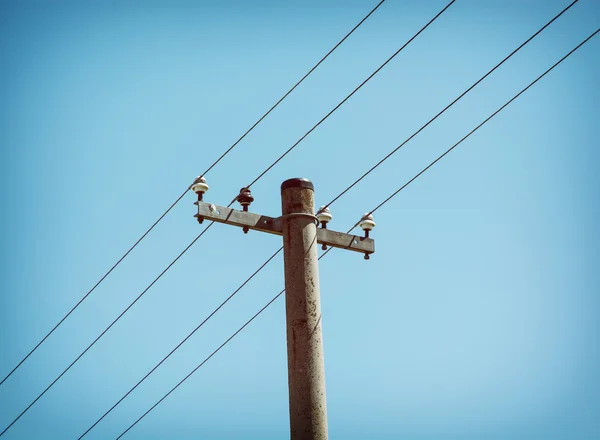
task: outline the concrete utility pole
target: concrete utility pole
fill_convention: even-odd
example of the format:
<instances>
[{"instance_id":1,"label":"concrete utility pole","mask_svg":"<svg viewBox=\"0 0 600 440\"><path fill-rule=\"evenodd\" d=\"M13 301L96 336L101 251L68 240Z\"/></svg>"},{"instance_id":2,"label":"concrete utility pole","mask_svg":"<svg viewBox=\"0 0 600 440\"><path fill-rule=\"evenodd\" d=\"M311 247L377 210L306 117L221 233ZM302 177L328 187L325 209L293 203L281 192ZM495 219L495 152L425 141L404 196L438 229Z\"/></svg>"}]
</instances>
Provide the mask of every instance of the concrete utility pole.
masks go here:
<instances>
[{"instance_id":1,"label":"concrete utility pole","mask_svg":"<svg viewBox=\"0 0 600 440\"><path fill-rule=\"evenodd\" d=\"M312 183L305 179L291 179L284 182L281 187L282 203L286 306L286 313L290 425L292 439L327 439L327 422L320 298L317 252L317 228L314 215L314 188Z\"/></svg>"},{"instance_id":2,"label":"concrete utility pole","mask_svg":"<svg viewBox=\"0 0 600 440\"><path fill-rule=\"evenodd\" d=\"M198 212L195 216L201 224L204 219L241 227L246 232L251 229L283 236L285 274L289 401L291 440L326 440L328 436L323 352L319 282L317 254L317 244L351 250L364 253L366 259L374 250L374 243L367 233L375 225L372 219L363 219L366 235L361 237L325 229L331 216L325 208L314 214L314 186L309 180L300 178L286 180L281 186L282 217L274 218L248 212L248 207L254 199L247 188L242 188L236 200L242 205L242 211L203 202L203 195L208 189L205 179L200 176L190 188L198 194ZM320 217L322 227L317 229Z\"/></svg>"}]
</instances>

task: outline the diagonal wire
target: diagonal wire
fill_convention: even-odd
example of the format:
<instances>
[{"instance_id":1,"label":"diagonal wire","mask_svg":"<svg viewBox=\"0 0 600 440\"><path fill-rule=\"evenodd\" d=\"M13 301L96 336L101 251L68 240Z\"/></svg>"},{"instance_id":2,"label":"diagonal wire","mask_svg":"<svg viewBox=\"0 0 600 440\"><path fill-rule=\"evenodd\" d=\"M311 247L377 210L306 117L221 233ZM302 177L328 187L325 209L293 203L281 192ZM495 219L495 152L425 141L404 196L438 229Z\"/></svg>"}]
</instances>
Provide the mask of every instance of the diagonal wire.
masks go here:
<instances>
[{"instance_id":1,"label":"diagonal wire","mask_svg":"<svg viewBox=\"0 0 600 440\"><path fill-rule=\"evenodd\" d=\"M264 119L298 86L333 52L359 27L378 9L385 0L382 0L347 34L314 66L281 98L247 131L220 157L202 174L204 175L207 173L222 159L248 134Z\"/></svg>"},{"instance_id":2,"label":"diagonal wire","mask_svg":"<svg viewBox=\"0 0 600 440\"><path fill-rule=\"evenodd\" d=\"M229 338L210 355L184 378L164 396L131 425L122 433L117 437L117 440L121 438L149 413L173 392L177 388L194 373L201 367L221 349L267 308L277 299L285 292L283 290L272 299L261 309L241 327Z\"/></svg>"},{"instance_id":3,"label":"diagonal wire","mask_svg":"<svg viewBox=\"0 0 600 440\"><path fill-rule=\"evenodd\" d=\"M335 107L282 155L256 178L248 187L248 188L263 176L291 151L304 139L322 123L351 97L403 50L407 46L456 1L452 0L425 25L378 68L357 87L343 100ZM111 411L147 377L167 358L165 358L153 369L120 400L111 408L83 434L80 438L84 436ZM168 358L179 346L185 342L185 340L180 344L166 357ZM235 198L229 203L228 208L232 205L236 199ZM193 334L199 327L191 333ZM186 340L192 335L190 334Z\"/></svg>"},{"instance_id":4,"label":"diagonal wire","mask_svg":"<svg viewBox=\"0 0 600 440\"><path fill-rule=\"evenodd\" d=\"M286 289L283 289L254 315L222 344L215 350L179 382L167 393L149 409L124 431L118 436L116 440L121 438L157 406L190 377L210 359L226 345L257 317L264 311L284 293ZM332 248L330 247L327 251L322 254L318 259L323 258Z\"/></svg>"},{"instance_id":5,"label":"diagonal wire","mask_svg":"<svg viewBox=\"0 0 600 440\"><path fill-rule=\"evenodd\" d=\"M46 340L110 274L154 228L172 209L185 195L189 188L189 186L154 223L143 234L99 280L67 313L28 353L0 382L0 386L43 344ZM252 131L315 70L357 29L386 1L382 0L356 25L331 49L289 90L262 116L239 138L216 160L201 175L205 175L210 171Z\"/></svg>"},{"instance_id":6,"label":"diagonal wire","mask_svg":"<svg viewBox=\"0 0 600 440\"><path fill-rule=\"evenodd\" d=\"M56 383L66 374L68 370L72 367L102 338L123 315L153 286L175 263L180 257L184 255L199 238L210 229L214 222L212 222L168 265L138 296L129 306L114 319L109 326L105 328L102 332L83 352L78 355L76 359L55 378L46 389L33 400L0 434L0 437L6 433L10 427L12 427L37 401Z\"/></svg>"},{"instance_id":7,"label":"diagonal wire","mask_svg":"<svg viewBox=\"0 0 600 440\"><path fill-rule=\"evenodd\" d=\"M453 4L457 0L452 0L426 24L390 57L378 68L357 87L338 104L318 122L295 143L271 164L246 187L249 188L261 178L280 161L288 154L323 122L327 119L371 79L403 50L407 46Z\"/></svg>"},{"instance_id":8,"label":"diagonal wire","mask_svg":"<svg viewBox=\"0 0 600 440\"><path fill-rule=\"evenodd\" d=\"M177 198L177 199L155 222L127 251L96 283L68 312L28 353L0 382L0 386L36 351L46 340L80 305L108 276L129 254L148 234L185 195L188 189Z\"/></svg>"},{"instance_id":9,"label":"diagonal wire","mask_svg":"<svg viewBox=\"0 0 600 440\"><path fill-rule=\"evenodd\" d=\"M452 150L496 115L547 74L556 67L593 37L600 32L600 29L598 29L577 46L558 61L517 94L501 107L493 113L475 128L449 149L400 188L371 211L371 214L390 200L403 189L405 188ZM276 300L286 291L282 290L222 344L206 358L149 409L124 431L117 438L117 440L121 438L164 400L228 343ZM329 253L333 248L330 248L320 256L319 260ZM347 231L350 233L357 225L357 223Z\"/></svg>"},{"instance_id":10,"label":"diagonal wire","mask_svg":"<svg viewBox=\"0 0 600 440\"><path fill-rule=\"evenodd\" d=\"M144 294L177 260L204 234L213 223L211 223L204 231L189 244L186 248L159 276L145 291L129 305L122 314L118 316L116 320L111 323L92 343L90 346L89 346L50 384L16 419L14 419L11 423L0 435L1 436L23 415L58 381L93 345L127 312ZM371 13L380 6L384 2L380 2L377 6ZM233 204L233 200L229 205ZM363 20L359 25L365 21ZM179 198L183 197L183 195Z\"/></svg>"},{"instance_id":11,"label":"diagonal wire","mask_svg":"<svg viewBox=\"0 0 600 440\"><path fill-rule=\"evenodd\" d=\"M329 206L341 197L350 189L362 180L367 175L409 141L458 101L474 88L516 53L551 24L576 3L579 0L575 0L547 23L523 43L514 50L476 82L425 124L421 128L387 156L351 185L326 206ZM128 395L153 371L161 364L159 364L120 400L89 429L84 433L80 439L121 402ZM176 347L177 349L181 344Z\"/></svg>"},{"instance_id":12,"label":"diagonal wire","mask_svg":"<svg viewBox=\"0 0 600 440\"><path fill-rule=\"evenodd\" d=\"M126 398L143 382L173 354L191 337L209 320L251 280L270 262L284 249L281 247L270 257L227 298L212 312L191 332L173 349L140 380L124 395L107 411L82 434L77 440L81 440L86 435L102 420Z\"/></svg>"},{"instance_id":13,"label":"diagonal wire","mask_svg":"<svg viewBox=\"0 0 600 440\"><path fill-rule=\"evenodd\" d=\"M425 124L393 150L363 174L325 206L328 207L340 198L389 158L416 136L463 97L478 85L509 59L544 30L575 4L579 0L575 0L565 8L541 28L490 70L482 77L462 93L455 99L432 118Z\"/></svg>"},{"instance_id":14,"label":"diagonal wire","mask_svg":"<svg viewBox=\"0 0 600 440\"><path fill-rule=\"evenodd\" d=\"M372 214L383 206L400 192L434 165L490 120L531 87L587 42L593 37L600 32L600 29L598 29L543 73L508 101L489 116L472 130L433 161L416 175L398 189L379 204L367 214ZM357 221L351 230L358 225Z\"/></svg>"}]
</instances>

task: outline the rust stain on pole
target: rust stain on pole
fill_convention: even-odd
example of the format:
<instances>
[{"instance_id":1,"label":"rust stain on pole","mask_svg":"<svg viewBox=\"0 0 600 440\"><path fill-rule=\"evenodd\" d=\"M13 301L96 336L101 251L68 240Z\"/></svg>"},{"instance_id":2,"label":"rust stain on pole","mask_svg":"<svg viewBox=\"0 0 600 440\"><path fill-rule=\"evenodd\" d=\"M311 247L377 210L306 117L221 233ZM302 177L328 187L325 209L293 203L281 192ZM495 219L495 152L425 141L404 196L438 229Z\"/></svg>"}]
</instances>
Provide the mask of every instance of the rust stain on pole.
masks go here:
<instances>
[{"instance_id":1,"label":"rust stain on pole","mask_svg":"<svg viewBox=\"0 0 600 440\"><path fill-rule=\"evenodd\" d=\"M288 179L281 185L282 199L284 255L286 298L286 315L288 362L288 374L291 440L327 440L327 421L320 299L317 251L317 226L310 216L292 214L307 214L314 215L314 187L308 179Z\"/></svg>"}]
</instances>

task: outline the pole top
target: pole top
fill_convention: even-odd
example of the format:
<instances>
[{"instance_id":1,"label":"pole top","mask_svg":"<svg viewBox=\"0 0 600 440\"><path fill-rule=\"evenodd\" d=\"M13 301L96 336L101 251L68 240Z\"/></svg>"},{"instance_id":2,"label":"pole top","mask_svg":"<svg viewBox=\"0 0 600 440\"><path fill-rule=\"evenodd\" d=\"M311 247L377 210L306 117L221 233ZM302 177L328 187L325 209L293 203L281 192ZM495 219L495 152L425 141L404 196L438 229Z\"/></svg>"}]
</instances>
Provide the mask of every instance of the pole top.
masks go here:
<instances>
[{"instance_id":1,"label":"pole top","mask_svg":"<svg viewBox=\"0 0 600 440\"><path fill-rule=\"evenodd\" d=\"M281 187L281 191L292 188L305 188L314 191L314 187L313 183L309 180L305 178L293 178L287 180L282 183Z\"/></svg>"}]
</instances>

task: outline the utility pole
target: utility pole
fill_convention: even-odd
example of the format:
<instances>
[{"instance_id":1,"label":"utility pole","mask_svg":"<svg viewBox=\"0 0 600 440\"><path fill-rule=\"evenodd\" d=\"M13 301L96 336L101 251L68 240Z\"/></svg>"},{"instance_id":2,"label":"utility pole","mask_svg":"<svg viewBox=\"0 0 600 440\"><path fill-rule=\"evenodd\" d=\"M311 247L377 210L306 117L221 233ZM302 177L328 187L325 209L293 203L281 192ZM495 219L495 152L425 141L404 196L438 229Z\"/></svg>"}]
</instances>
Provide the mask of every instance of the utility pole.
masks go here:
<instances>
[{"instance_id":1,"label":"utility pole","mask_svg":"<svg viewBox=\"0 0 600 440\"><path fill-rule=\"evenodd\" d=\"M242 211L203 202L203 196L209 188L203 177L199 177L190 188L198 194L198 212L195 216L201 224L204 219L240 227L247 233L250 229L283 236L285 277L289 402L291 440L324 440L328 438L322 330L317 250L317 245L330 246L364 253L366 260L374 250L374 241L367 235L375 225L371 218L364 217L361 226L365 231L364 237L327 230L327 224L332 218L327 208L322 208L314 215L314 187L311 181L301 178L288 179L281 184L282 216L274 218L248 212L248 207L254 200L248 188L242 188L236 200L242 205Z\"/></svg>"},{"instance_id":2,"label":"utility pole","mask_svg":"<svg viewBox=\"0 0 600 440\"><path fill-rule=\"evenodd\" d=\"M327 422L320 298L317 252L317 229L314 213L314 188L312 183L305 179L291 179L284 182L281 187L283 226L287 339L290 427L292 439L327 439Z\"/></svg>"}]
</instances>

